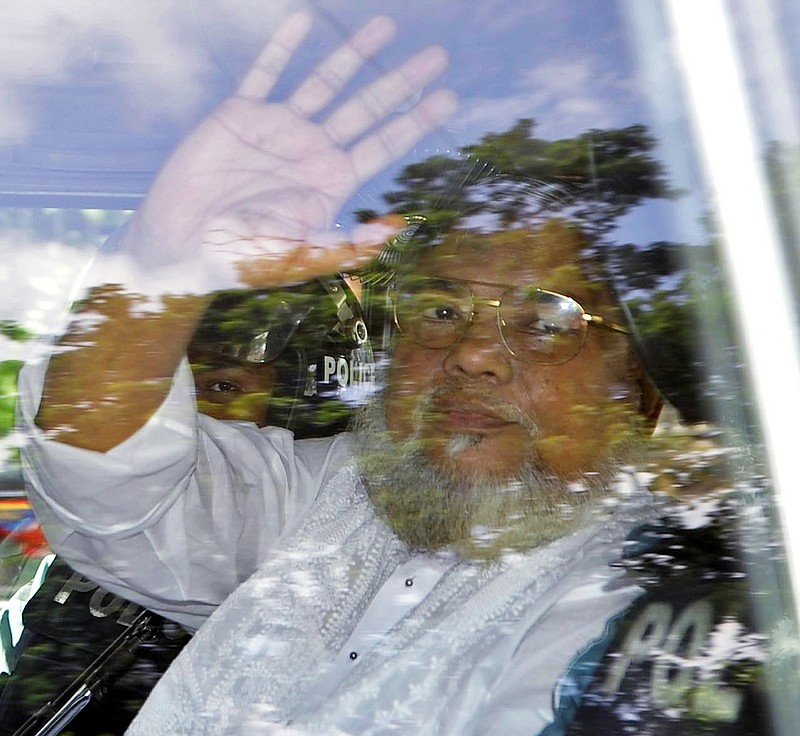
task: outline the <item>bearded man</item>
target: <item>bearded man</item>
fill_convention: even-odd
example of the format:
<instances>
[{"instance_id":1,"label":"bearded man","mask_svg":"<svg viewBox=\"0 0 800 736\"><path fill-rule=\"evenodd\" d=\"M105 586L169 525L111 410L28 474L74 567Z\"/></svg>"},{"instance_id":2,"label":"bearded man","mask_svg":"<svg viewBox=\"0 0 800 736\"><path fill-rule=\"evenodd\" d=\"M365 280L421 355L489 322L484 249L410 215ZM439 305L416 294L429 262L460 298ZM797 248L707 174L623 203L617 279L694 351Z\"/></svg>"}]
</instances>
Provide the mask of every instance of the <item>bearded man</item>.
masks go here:
<instances>
[{"instance_id":1,"label":"bearded man","mask_svg":"<svg viewBox=\"0 0 800 736\"><path fill-rule=\"evenodd\" d=\"M628 465L659 412L660 400L636 359L612 295L582 253L580 236L562 221L517 239L456 233L401 274L393 291L397 338L384 393L349 436L296 443L286 431L197 417L183 352L210 296L197 287L221 276L252 287L277 286L365 263L399 224L393 220L366 226L348 244L323 235L355 188L409 148L453 112L450 92L434 92L379 128L382 119L438 75L446 63L441 49L427 48L316 121L361 64L386 43L394 28L387 18L375 18L323 63L282 105L262 101L309 27L309 18L301 13L281 27L237 91L176 150L123 235L120 251L130 268L122 289L92 291L49 367L29 366L23 378L21 413L31 440L25 449L34 501L52 545L79 570L109 589L195 628L213 614L162 680L130 731L137 733L539 733L553 720L552 689L577 656L638 593L636 587L612 584L617 575L609 566L631 526L652 513ZM167 283L154 301L151 281L130 276L143 271ZM194 283L180 292L178 277Z\"/></svg>"}]
</instances>

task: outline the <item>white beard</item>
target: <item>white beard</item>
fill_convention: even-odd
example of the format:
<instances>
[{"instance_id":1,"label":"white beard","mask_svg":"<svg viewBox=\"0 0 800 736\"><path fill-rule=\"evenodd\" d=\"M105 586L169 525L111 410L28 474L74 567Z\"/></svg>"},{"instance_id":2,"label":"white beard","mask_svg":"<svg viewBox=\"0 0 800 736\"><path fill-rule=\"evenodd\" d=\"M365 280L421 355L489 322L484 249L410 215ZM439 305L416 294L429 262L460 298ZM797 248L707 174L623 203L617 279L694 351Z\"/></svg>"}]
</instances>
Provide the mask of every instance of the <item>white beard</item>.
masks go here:
<instances>
[{"instance_id":1,"label":"white beard","mask_svg":"<svg viewBox=\"0 0 800 736\"><path fill-rule=\"evenodd\" d=\"M534 454L513 478L501 480L460 476L450 469L437 466L426 457L420 437L422 421L431 398L421 398L413 436L399 441L388 434L383 396L377 397L357 415L353 426L356 454L372 500L398 536L416 550L434 550L450 545L465 557L491 559L505 552L525 550L562 536L584 523L600 504L595 502L605 496L610 480L616 477L621 461L609 461L606 467L571 483L543 471ZM454 434L449 440L445 453L451 457L479 444L482 438L480 434ZM534 423L527 419L525 426L534 439L536 432Z\"/></svg>"}]
</instances>

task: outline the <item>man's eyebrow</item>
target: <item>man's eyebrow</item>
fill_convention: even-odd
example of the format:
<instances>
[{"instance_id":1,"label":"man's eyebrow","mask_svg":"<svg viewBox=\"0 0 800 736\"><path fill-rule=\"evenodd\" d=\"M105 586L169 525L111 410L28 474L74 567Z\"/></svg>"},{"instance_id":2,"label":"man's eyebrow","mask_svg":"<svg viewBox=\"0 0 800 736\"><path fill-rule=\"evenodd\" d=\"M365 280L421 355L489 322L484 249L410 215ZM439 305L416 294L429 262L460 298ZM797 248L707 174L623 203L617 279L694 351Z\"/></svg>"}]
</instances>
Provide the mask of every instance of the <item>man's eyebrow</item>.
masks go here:
<instances>
[{"instance_id":1,"label":"man's eyebrow","mask_svg":"<svg viewBox=\"0 0 800 736\"><path fill-rule=\"evenodd\" d=\"M436 275L424 276L437 281L479 285L506 289L530 288L551 291L574 298L578 301L585 301L598 304L598 297L602 297L602 290L588 287L583 283L576 287L571 284L557 280L552 281L546 278L539 279L533 278L526 280L519 280L515 282L501 282L472 279L466 279Z\"/></svg>"},{"instance_id":2,"label":"man's eyebrow","mask_svg":"<svg viewBox=\"0 0 800 736\"><path fill-rule=\"evenodd\" d=\"M450 282L495 287L503 289L524 287L527 286L538 287L538 283L532 280L530 283L518 283L498 282L470 279L457 278L449 276L432 274L424 277L434 280L446 282Z\"/></svg>"}]
</instances>

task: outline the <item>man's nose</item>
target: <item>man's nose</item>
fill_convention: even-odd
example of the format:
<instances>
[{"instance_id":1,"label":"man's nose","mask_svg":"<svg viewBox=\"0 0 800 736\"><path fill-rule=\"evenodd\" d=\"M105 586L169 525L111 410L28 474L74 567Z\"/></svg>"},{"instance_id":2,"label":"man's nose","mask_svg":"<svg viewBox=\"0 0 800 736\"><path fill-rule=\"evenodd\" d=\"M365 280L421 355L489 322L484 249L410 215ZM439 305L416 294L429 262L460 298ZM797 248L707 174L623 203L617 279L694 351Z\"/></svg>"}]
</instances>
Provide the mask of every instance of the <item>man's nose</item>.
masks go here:
<instances>
[{"instance_id":1,"label":"man's nose","mask_svg":"<svg viewBox=\"0 0 800 736\"><path fill-rule=\"evenodd\" d=\"M451 378L474 380L480 380L499 385L509 382L513 376L513 357L503 343L496 320L492 314L484 314L479 319L478 315L458 342L449 349L443 363L444 370Z\"/></svg>"}]
</instances>

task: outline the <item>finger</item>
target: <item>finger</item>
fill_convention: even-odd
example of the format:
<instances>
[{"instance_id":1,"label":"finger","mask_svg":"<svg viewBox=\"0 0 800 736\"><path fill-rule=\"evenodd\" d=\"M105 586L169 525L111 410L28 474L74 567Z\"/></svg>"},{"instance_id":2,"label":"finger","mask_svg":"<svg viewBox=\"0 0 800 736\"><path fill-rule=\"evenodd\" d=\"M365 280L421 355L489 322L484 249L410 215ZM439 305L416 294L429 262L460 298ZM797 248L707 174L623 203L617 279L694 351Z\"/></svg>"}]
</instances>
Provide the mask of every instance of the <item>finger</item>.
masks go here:
<instances>
[{"instance_id":1,"label":"finger","mask_svg":"<svg viewBox=\"0 0 800 736\"><path fill-rule=\"evenodd\" d=\"M311 116L323 109L336 96L363 65L365 61L384 47L395 34L396 26L393 20L385 16L377 16L369 21L344 44L319 65L304 83L291 95L288 102L293 109L302 115Z\"/></svg>"},{"instance_id":2,"label":"finger","mask_svg":"<svg viewBox=\"0 0 800 736\"><path fill-rule=\"evenodd\" d=\"M425 136L443 124L457 109L457 98L451 90L438 90L420 101L412 110L394 119L353 147L350 153L351 163L359 182L363 183L403 155Z\"/></svg>"},{"instance_id":3,"label":"finger","mask_svg":"<svg viewBox=\"0 0 800 736\"><path fill-rule=\"evenodd\" d=\"M278 29L259 55L240 83L236 91L237 96L253 100L261 100L271 91L286 65L298 47L302 43L311 27L312 19L311 14L304 12L298 12L290 16Z\"/></svg>"},{"instance_id":4,"label":"finger","mask_svg":"<svg viewBox=\"0 0 800 736\"><path fill-rule=\"evenodd\" d=\"M352 98L340 106L325 122L324 128L334 141L341 145L347 144L368 130L396 109L404 102L418 95L424 87L443 72L447 64L447 54L441 47L431 46L416 54L401 65L361 90Z\"/></svg>"}]
</instances>

